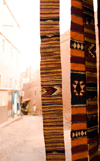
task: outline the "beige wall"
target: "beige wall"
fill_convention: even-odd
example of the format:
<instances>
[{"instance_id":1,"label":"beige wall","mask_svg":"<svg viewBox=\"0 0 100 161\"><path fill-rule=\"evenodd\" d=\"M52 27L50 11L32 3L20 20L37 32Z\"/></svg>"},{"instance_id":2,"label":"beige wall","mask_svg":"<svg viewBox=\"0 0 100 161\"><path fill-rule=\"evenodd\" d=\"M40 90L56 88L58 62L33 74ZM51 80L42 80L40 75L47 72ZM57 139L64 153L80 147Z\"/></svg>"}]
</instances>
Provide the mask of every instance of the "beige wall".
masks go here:
<instances>
[{"instance_id":1,"label":"beige wall","mask_svg":"<svg viewBox=\"0 0 100 161\"><path fill-rule=\"evenodd\" d=\"M33 83L31 89L31 103L30 101L31 105L30 103L32 112L33 110L33 104L37 105L36 106L36 113L40 115L42 111L41 108L41 94L40 89L41 91L39 84L37 83L38 84L34 83L36 84Z\"/></svg>"},{"instance_id":2,"label":"beige wall","mask_svg":"<svg viewBox=\"0 0 100 161\"><path fill-rule=\"evenodd\" d=\"M40 70L35 70L30 67L28 67L30 68L26 70L26 72L21 74L21 79L26 76L26 78L29 78L29 83L27 83L23 84L22 92L23 90L24 92L24 96L22 100L22 101L26 99L30 99L30 113L33 113L33 104L37 105L36 106L36 112L39 116L41 113L41 93L40 78Z\"/></svg>"},{"instance_id":3,"label":"beige wall","mask_svg":"<svg viewBox=\"0 0 100 161\"><path fill-rule=\"evenodd\" d=\"M63 104L63 110L64 117L64 121L65 125L67 120L68 121L70 120L71 112L71 99L70 84L70 30L66 31L64 34L63 33L60 37L61 55L61 59L62 73L62 88Z\"/></svg>"},{"instance_id":4,"label":"beige wall","mask_svg":"<svg viewBox=\"0 0 100 161\"><path fill-rule=\"evenodd\" d=\"M40 70L39 69L37 70L33 69L31 73L31 81L32 83L31 94L32 92L31 97L31 101L32 99L31 104L32 102L31 107L34 102L36 105L37 110L37 114L41 114L41 110L42 112L41 107L42 109L41 104L41 89L40 74Z\"/></svg>"},{"instance_id":5,"label":"beige wall","mask_svg":"<svg viewBox=\"0 0 100 161\"><path fill-rule=\"evenodd\" d=\"M17 79L19 83L20 79L19 81L20 77L20 65L19 54L17 50L13 48L13 52L11 55L11 46L12 46L1 34L0 36L0 45L1 43L0 48L0 65L1 81L1 87L6 87L10 88L10 78L14 79L13 80L12 88L13 87L15 86L15 79ZM2 51L2 39L6 40L5 41L5 52ZM19 88L19 85L18 86Z\"/></svg>"},{"instance_id":6,"label":"beige wall","mask_svg":"<svg viewBox=\"0 0 100 161\"><path fill-rule=\"evenodd\" d=\"M0 65L1 83L1 87L6 87L10 88L10 78L12 78L12 88L15 88L15 79L17 79L18 85L18 89L20 86L20 59L19 61L20 54L19 50L20 48L19 43L20 45L20 29L14 17L6 3L4 4L3 5L3 0L0 0ZM3 52L3 44L2 40L4 40L4 46L5 50Z\"/></svg>"},{"instance_id":7,"label":"beige wall","mask_svg":"<svg viewBox=\"0 0 100 161\"><path fill-rule=\"evenodd\" d=\"M20 62L19 58L20 54L20 29L18 24L15 18L8 5L6 4L5 0L0 0L0 74L1 78L0 82L0 124L8 119L8 114L10 117L11 113L11 107L12 101L11 103L12 98L12 94L10 93L9 97L8 94L8 88L10 88L10 90L14 88L15 90L16 86L15 83L17 79L17 87L20 88ZM10 78L12 78L12 85L11 87ZM3 3L4 1L5 3ZM4 106L2 105L4 104ZM4 100L4 103L3 102Z\"/></svg>"}]
</instances>

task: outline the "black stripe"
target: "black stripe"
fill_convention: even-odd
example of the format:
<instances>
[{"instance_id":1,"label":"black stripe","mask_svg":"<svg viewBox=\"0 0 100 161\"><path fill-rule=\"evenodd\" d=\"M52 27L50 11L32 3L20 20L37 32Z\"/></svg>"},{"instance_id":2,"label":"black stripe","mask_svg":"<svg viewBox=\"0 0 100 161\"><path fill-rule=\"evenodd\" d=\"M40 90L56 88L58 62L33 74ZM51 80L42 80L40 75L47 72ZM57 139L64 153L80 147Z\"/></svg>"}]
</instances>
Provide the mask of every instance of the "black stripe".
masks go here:
<instances>
[{"instance_id":1,"label":"black stripe","mask_svg":"<svg viewBox=\"0 0 100 161\"><path fill-rule=\"evenodd\" d=\"M60 124L54 124L52 125L42 125L45 127L51 127L55 126L55 130L56 128L57 127L63 127L63 124L58 125Z\"/></svg>"},{"instance_id":2,"label":"black stripe","mask_svg":"<svg viewBox=\"0 0 100 161\"><path fill-rule=\"evenodd\" d=\"M46 35L42 36L41 35L41 39L49 38L60 37L60 35L54 35L50 37Z\"/></svg>"},{"instance_id":3,"label":"black stripe","mask_svg":"<svg viewBox=\"0 0 100 161\"><path fill-rule=\"evenodd\" d=\"M91 116L91 119L90 116L87 116L87 128L92 128L94 126L98 125L98 122L97 122L97 115ZM96 117L95 117L96 116ZM94 130L93 131L94 131Z\"/></svg>"},{"instance_id":4,"label":"black stripe","mask_svg":"<svg viewBox=\"0 0 100 161\"><path fill-rule=\"evenodd\" d=\"M59 18L51 18L47 19L43 18L45 19L40 19L40 21L46 21L50 20L55 21L59 21Z\"/></svg>"},{"instance_id":5,"label":"black stripe","mask_svg":"<svg viewBox=\"0 0 100 161\"><path fill-rule=\"evenodd\" d=\"M56 150L50 151L46 150L46 154L53 153L65 153L65 150Z\"/></svg>"},{"instance_id":6,"label":"black stripe","mask_svg":"<svg viewBox=\"0 0 100 161\"><path fill-rule=\"evenodd\" d=\"M87 99L93 100L96 96L97 98L97 91L87 91L86 98Z\"/></svg>"},{"instance_id":7,"label":"black stripe","mask_svg":"<svg viewBox=\"0 0 100 161\"><path fill-rule=\"evenodd\" d=\"M87 85L85 86L90 87L97 87L97 83L93 82L89 82L85 84Z\"/></svg>"},{"instance_id":8,"label":"black stripe","mask_svg":"<svg viewBox=\"0 0 100 161\"><path fill-rule=\"evenodd\" d=\"M98 135L98 132L99 131L95 130L91 132L87 132L87 134L88 138L92 138Z\"/></svg>"},{"instance_id":9,"label":"black stripe","mask_svg":"<svg viewBox=\"0 0 100 161\"><path fill-rule=\"evenodd\" d=\"M85 6L85 8L83 5L83 11L90 12L92 14L94 14L94 11L91 9Z\"/></svg>"}]
</instances>

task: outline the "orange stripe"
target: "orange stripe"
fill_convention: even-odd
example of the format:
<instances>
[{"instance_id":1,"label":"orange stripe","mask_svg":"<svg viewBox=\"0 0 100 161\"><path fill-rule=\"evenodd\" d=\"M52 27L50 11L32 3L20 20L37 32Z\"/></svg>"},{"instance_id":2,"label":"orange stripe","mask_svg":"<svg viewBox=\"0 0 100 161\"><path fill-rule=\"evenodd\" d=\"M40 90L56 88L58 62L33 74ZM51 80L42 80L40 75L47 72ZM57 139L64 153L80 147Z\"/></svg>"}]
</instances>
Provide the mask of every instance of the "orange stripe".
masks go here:
<instances>
[{"instance_id":1,"label":"orange stripe","mask_svg":"<svg viewBox=\"0 0 100 161\"><path fill-rule=\"evenodd\" d=\"M78 24L83 25L83 19L74 15L71 15L71 21Z\"/></svg>"},{"instance_id":2,"label":"orange stripe","mask_svg":"<svg viewBox=\"0 0 100 161\"><path fill-rule=\"evenodd\" d=\"M82 3L74 0L72 0L71 3L72 6L82 9Z\"/></svg>"},{"instance_id":3,"label":"orange stripe","mask_svg":"<svg viewBox=\"0 0 100 161\"><path fill-rule=\"evenodd\" d=\"M82 70L80 71L85 71L85 65L83 64L71 63L71 70L75 70L79 71Z\"/></svg>"},{"instance_id":4,"label":"orange stripe","mask_svg":"<svg viewBox=\"0 0 100 161\"><path fill-rule=\"evenodd\" d=\"M86 108L84 107L79 107L77 108L71 108L71 113L74 114L86 114Z\"/></svg>"},{"instance_id":5,"label":"orange stripe","mask_svg":"<svg viewBox=\"0 0 100 161\"><path fill-rule=\"evenodd\" d=\"M81 129L79 130L83 129L87 129L86 123L75 123L77 124L73 123L75 124L71 124L71 129L74 130L78 130Z\"/></svg>"},{"instance_id":6,"label":"orange stripe","mask_svg":"<svg viewBox=\"0 0 100 161\"><path fill-rule=\"evenodd\" d=\"M72 146L76 146L80 145L87 144L87 138L76 138L78 139L71 140L71 144Z\"/></svg>"},{"instance_id":7,"label":"orange stripe","mask_svg":"<svg viewBox=\"0 0 100 161\"><path fill-rule=\"evenodd\" d=\"M82 51L71 49L71 55L73 56L84 57L85 53L84 55L84 51Z\"/></svg>"},{"instance_id":8,"label":"orange stripe","mask_svg":"<svg viewBox=\"0 0 100 161\"><path fill-rule=\"evenodd\" d=\"M72 155L72 161L84 158L88 158L88 151L84 152L75 154Z\"/></svg>"},{"instance_id":9,"label":"orange stripe","mask_svg":"<svg viewBox=\"0 0 100 161\"><path fill-rule=\"evenodd\" d=\"M74 40L84 41L84 35L77 32L70 31L72 32L69 34L71 34L71 38L76 39Z\"/></svg>"}]
</instances>

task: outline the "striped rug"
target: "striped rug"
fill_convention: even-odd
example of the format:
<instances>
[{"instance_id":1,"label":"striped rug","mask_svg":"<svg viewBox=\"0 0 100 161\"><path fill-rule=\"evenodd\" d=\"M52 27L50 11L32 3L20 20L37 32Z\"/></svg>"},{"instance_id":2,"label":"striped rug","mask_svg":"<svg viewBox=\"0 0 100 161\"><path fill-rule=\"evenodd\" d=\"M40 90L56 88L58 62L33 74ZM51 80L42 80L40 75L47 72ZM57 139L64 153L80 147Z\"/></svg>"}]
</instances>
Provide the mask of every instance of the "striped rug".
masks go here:
<instances>
[{"instance_id":1,"label":"striped rug","mask_svg":"<svg viewBox=\"0 0 100 161\"><path fill-rule=\"evenodd\" d=\"M43 123L44 137L45 143L46 157L46 161L65 161L65 149L64 144L63 123L63 115L62 94L62 82L61 67L60 48L60 44L59 23L59 0L40 0L40 27L41 45L40 49L41 55L41 63L40 67L41 77L41 83L42 99L42 103Z\"/></svg>"},{"instance_id":2,"label":"striped rug","mask_svg":"<svg viewBox=\"0 0 100 161\"><path fill-rule=\"evenodd\" d=\"M85 68L85 62L84 43L84 32L83 19L82 0L78 1L79 0L71 0L71 30L70 35L71 39L70 41L71 65L71 115L71 137L72 157L72 161L77 161L75 160L82 161L88 161L88 153L87 134L87 126L86 107L86 87Z\"/></svg>"},{"instance_id":3,"label":"striped rug","mask_svg":"<svg viewBox=\"0 0 100 161\"><path fill-rule=\"evenodd\" d=\"M83 0L83 12L84 30L85 50L85 57L86 75L86 96L87 114L87 128L88 144L89 156L89 160L94 161L100 160L98 158L98 126L97 115L98 111L97 106L97 72L96 55L96 45L95 32L94 17L93 4L93 0Z\"/></svg>"},{"instance_id":4,"label":"striped rug","mask_svg":"<svg viewBox=\"0 0 100 161\"><path fill-rule=\"evenodd\" d=\"M93 1L91 0L71 0L71 35L70 33L71 38L70 42L71 54L71 107L72 116L71 129L71 136L72 156L72 160L74 161L78 160L79 161L98 161L98 148L97 135L97 131L98 127L97 126L97 73L96 68L95 37L94 18L93 5Z\"/></svg>"}]
</instances>

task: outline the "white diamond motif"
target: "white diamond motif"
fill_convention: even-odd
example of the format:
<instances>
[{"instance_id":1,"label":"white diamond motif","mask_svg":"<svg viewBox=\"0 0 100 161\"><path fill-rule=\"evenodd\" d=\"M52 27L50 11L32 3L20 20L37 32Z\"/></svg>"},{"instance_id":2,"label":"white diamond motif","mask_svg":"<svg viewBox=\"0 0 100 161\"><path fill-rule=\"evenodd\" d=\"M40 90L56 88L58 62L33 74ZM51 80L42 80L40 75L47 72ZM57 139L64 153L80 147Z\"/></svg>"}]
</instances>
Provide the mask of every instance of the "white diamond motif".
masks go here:
<instances>
[{"instance_id":1,"label":"white diamond motif","mask_svg":"<svg viewBox=\"0 0 100 161\"><path fill-rule=\"evenodd\" d=\"M83 44L81 44L81 50L85 49L84 48Z\"/></svg>"},{"instance_id":2,"label":"white diamond motif","mask_svg":"<svg viewBox=\"0 0 100 161\"><path fill-rule=\"evenodd\" d=\"M78 42L77 46L78 50L80 48L80 44Z\"/></svg>"},{"instance_id":3,"label":"white diamond motif","mask_svg":"<svg viewBox=\"0 0 100 161\"><path fill-rule=\"evenodd\" d=\"M75 42L72 46L73 46L75 50L76 47L76 43Z\"/></svg>"}]
</instances>

